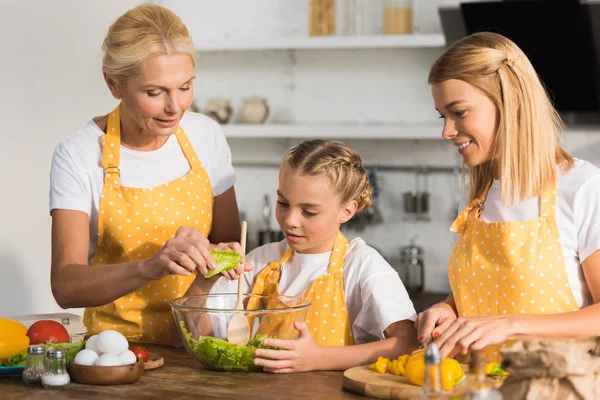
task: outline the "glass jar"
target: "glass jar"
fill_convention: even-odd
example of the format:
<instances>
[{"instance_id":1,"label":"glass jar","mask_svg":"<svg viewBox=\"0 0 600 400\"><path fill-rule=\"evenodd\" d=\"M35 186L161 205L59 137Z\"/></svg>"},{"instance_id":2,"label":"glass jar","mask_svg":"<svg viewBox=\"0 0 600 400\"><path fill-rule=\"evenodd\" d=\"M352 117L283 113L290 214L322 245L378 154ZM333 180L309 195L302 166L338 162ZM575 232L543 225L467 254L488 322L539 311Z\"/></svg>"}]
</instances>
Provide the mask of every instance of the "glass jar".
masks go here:
<instances>
[{"instance_id":1,"label":"glass jar","mask_svg":"<svg viewBox=\"0 0 600 400\"><path fill-rule=\"evenodd\" d=\"M27 350L27 357L26 366L22 374L22 379L26 384L30 384L41 383L41 380L44 373L44 356L45 346L38 344L34 345L30 345Z\"/></svg>"},{"instance_id":2,"label":"glass jar","mask_svg":"<svg viewBox=\"0 0 600 400\"><path fill-rule=\"evenodd\" d=\"M51 350L46 351L46 355L44 359L44 373L42 377L42 383L44 387L51 388L56 388L65 386L70 383L70 377L66 369L66 356L64 350L49 349Z\"/></svg>"},{"instance_id":3,"label":"glass jar","mask_svg":"<svg viewBox=\"0 0 600 400\"><path fill-rule=\"evenodd\" d=\"M385 0L383 10L383 28L384 34L409 34L413 33L413 4L412 0Z\"/></svg>"}]
</instances>

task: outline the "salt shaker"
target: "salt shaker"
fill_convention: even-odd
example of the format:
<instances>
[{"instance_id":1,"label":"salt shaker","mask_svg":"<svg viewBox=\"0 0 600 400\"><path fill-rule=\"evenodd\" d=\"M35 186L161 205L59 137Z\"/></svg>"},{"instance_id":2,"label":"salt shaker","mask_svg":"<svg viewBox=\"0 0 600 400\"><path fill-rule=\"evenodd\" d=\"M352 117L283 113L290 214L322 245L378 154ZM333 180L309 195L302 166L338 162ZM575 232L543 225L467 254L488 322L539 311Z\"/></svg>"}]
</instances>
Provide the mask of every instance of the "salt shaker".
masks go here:
<instances>
[{"instance_id":1,"label":"salt shaker","mask_svg":"<svg viewBox=\"0 0 600 400\"><path fill-rule=\"evenodd\" d=\"M22 377L23 381L27 384L41 383L41 381L44 371L44 351L45 349L43 345L35 344L37 345L30 345L27 350L27 360L25 369L23 370Z\"/></svg>"},{"instance_id":2,"label":"salt shaker","mask_svg":"<svg viewBox=\"0 0 600 400\"><path fill-rule=\"evenodd\" d=\"M62 350L51 349L47 351L44 360L44 373L42 377L42 383L45 388L59 388L65 386L70 383L70 377L66 369L66 353Z\"/></svg>"}]
</instances>

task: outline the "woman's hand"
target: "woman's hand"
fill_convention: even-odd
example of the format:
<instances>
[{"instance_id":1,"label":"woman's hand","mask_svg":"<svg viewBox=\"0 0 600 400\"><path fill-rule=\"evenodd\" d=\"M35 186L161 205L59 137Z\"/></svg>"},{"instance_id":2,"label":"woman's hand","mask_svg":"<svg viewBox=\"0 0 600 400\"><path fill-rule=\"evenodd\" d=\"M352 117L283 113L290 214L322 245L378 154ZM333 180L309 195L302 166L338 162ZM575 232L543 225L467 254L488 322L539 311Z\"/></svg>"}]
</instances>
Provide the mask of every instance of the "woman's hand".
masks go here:
<instances>
[{"instance_id":1,"label":"woman's hand","mask_svg":"<svg viewBox=\"0 0 600 400\"><path fill-rule=\"evenodd\" d=\"M149 274L152 279L159 279L169 274L174 274L186 276L197 270L204 275L208 270L208 266L215 267L215 262L209 251L210 245L208 239L201 234L196 228L182 227L176 231L175 238L168 240L158 252L145 263L143 267Z\"/></svg>"},{"instance_id":2,"label":"woman's hand","mask_svg":"<svg viewBox=\"0 0 600 400\"><path fill-rule=\"evenodd\" d=\"M318 365L321 357L321 347L315 343L305 322L294 322L294 326L299 332L299 336L297 340L264 339L263 344L267 346L276 347L281 350L255 349L255 365L263 366L265 372L279 373L304 372L319 369Z\"/></svg>"},{"instance_id":3,"label":"woman's hand","mask_svg":"<svg viewBox=\"0 0 600 400\"><path fill-rule=\"evenodd\" d=\"M415 326L417 330L417 338L419 343L427 342L430 337L437 338L458 318L455 311L447 302L442 302L434 305L418 315L415 321Z\"/></svg>"},{"instance_id":4,"label":"woman's hand","mask_svg":"<svg viewBox=\"0 0 600 400\"><path fill-rule=\"evenodd\" d=\"M211 245L211 249L222 250L232 250L242 255L243 261L239 264L237 268L233 270L220 272L224 276L228 279L233 281L239 279L243 272L252 271L253 267L250 263L246 263L244 260L245 255L244 255L240 244L236 242L229 242L225 243L220 243L216 245Z\"/></svg>"},{"instance_id":5,"label":"woman's hand","mask_svg":"<svg viewBox=\"0 0 600 400\"><path fill-rule=\"evenodd\" d=\"M434 342L439 346L441 357L453 357L458 354L466 355L469 350L480 350L489 345L500 344L509 339L516 334L515 322L510 315L501 316L465 318L456 319L450 325Z\"/></svg>"}]
</instances>

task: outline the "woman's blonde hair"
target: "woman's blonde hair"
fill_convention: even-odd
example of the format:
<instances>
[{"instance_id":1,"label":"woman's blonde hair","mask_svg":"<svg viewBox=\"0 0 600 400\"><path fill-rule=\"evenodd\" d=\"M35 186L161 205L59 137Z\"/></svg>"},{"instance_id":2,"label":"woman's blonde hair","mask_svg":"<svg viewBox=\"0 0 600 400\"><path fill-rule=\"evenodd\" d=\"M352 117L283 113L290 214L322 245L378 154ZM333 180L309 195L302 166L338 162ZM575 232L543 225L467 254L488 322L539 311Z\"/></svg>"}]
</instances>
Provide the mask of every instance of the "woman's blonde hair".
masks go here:
<instances>
[{"instance_id":1,"label":"woman's blonde hair","mask_svg":"<svg viewBox=\"0 0 600 400\"><path fill-rule=\"evenodd\" d=\"M340 195L342 204L352 200L357 200L358 212L371 204L372 200L373 189L369 181L367 172L362 164L361 157L352 149L342 142L323 140L307 140L289 149L284 156L281 169L286 168L304 175L316 176L323 174L329 178L334 188L336 194Z\"/></svg>"},{"instance_id":2,"label":"woman's blonde hair","mask_svg":"<svg viewBox=\"0 0 600 400\"><path fill-rule=\"evenodd\" d=\"M102 46L103 52L103 72L122 83L138 75L141 67L145 60L154 55L163 55L177 53L183 53L189 55L194 65L196 54L195 48L186 26L178 16L167 8L151 4L142 4L128 11L116 20L110 27Z\"/></svg>"},{"instance_id":3,"label":"woman's blonde hair","mask_svg":"<svg viewBox=\"0 0 600 400\"><path fill-rule=\"evenodd\" d=\"M479 32L471 35L455 43L438 58L430 70L428 82L434 84L453 79L462 80L474 86L486 94L497 107L497 128L491 160L470 168L470 200L482 195L487 185L491 183L493 166L500 172L501 186L501 201L506 206L513 206L526 199L536 196L556 183L556 168L558 163L565 171L572 167L574 160L560 145L560 134L563 128L563 124L535 70L527 57L514 42L501 35L488 32Z\"/></svg>"}]
</instances>

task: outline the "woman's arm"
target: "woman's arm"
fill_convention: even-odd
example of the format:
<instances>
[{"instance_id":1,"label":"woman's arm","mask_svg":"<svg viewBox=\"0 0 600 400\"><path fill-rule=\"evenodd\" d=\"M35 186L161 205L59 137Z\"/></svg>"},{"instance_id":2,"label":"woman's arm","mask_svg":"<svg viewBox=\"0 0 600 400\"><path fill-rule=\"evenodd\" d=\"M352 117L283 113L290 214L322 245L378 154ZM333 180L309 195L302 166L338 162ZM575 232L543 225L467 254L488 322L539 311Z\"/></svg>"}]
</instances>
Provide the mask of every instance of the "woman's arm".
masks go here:
<instances>
[{"instance_id":1,"label":"woman's arm","mask_svg":"<svg viewBox=\"0 0 600 400\"><path fill-rule=\"evenodd\" d=\"M595 304L572 312L542 315L506 315L486 317L457 319L436 341L440 347L441 356L453 356L459 353L466 354L470 349L479 350L491 344L498 344L511 339L519 340L537 338L560 339L588 336L600 336L600 272L600 250L597 250L583 262L583 271Z\"/></svg>"},{"instance_id":2,"label":"woman's arm","mask_svg":"<svg viewBox=\"0 0 600 400\"><path fill-rule=\"evenodd\" d=\"M395 358L402 354L409 354L418 347L415 332L414 323L409 320L395 322L384 331L389 338L375 342L350 346L320 346L315 343L305 323L295 323L295 327L300 331L298 340L284 340L267 338L262 343L282 350L256 349L256 354L255 365L263 366L265 371L277 373L302 372L316 370L342 370L356 366L374 362L380 356L391 358Z\"/></svg>"},{"instance_id":3,"label":"woman's arm","mask_svg":"<svg viewBox=\"0 0 600 400\"><path fill-rule=\"evenodd\" d=\"M80 211L66 210L52 210L52 242L51 285L53 294L58 304L63 308L72 308L100 306L133 292L146 283L171 273L182 275L188 275L197 269L206 271L206 259L211 259L208 250L208 240L197 232L193 233L188 230L179 231L175 239L170 240L155 256L145 260L100 266L88 266L89 234L88 214Z\"/></svg>"}]
</instances>

